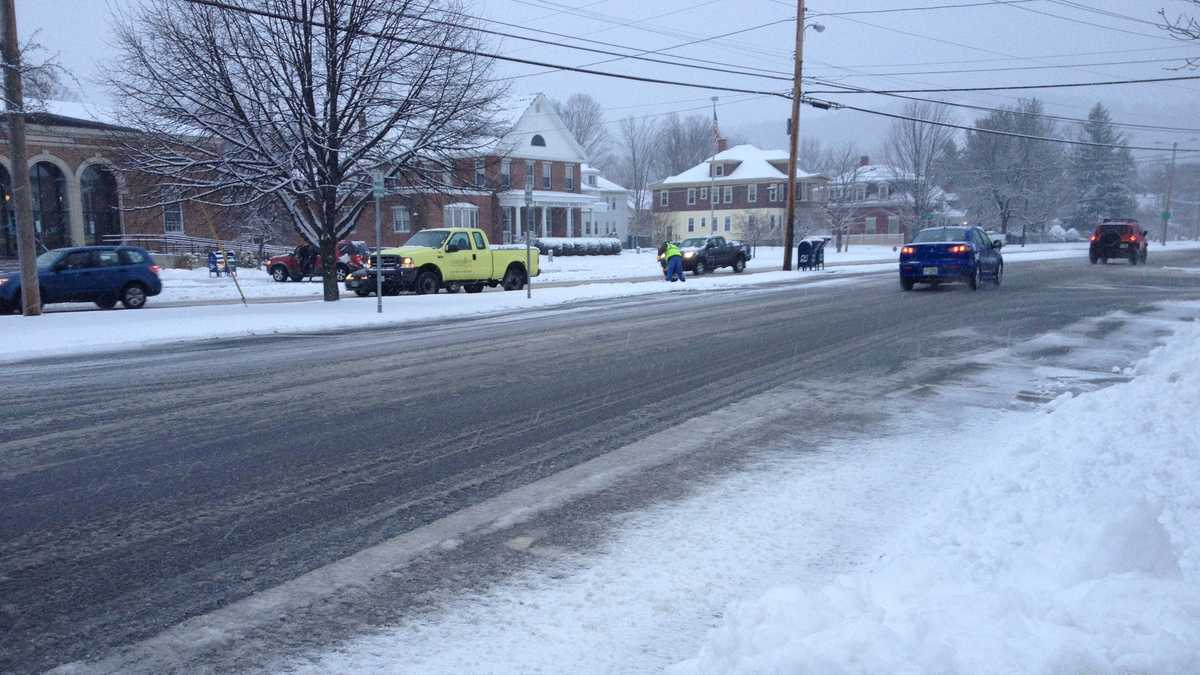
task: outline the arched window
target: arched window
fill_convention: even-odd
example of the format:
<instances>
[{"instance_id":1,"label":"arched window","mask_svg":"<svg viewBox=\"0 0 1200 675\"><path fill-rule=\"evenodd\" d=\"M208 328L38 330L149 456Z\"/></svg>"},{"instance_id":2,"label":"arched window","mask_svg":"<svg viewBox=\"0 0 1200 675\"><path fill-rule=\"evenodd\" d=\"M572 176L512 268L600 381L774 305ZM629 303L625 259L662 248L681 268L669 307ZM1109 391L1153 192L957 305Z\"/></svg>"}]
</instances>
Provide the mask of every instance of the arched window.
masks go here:
<instances>
[{"instance_id":1,"label":"arched window","mask_svg":"<svg viewBox=\"0 0 1200 675\"><path fill-rule=\"evenodd\" d=\"M62 171L54 164L43 161L35 164L30 171L30 178L35 229L40 248L52 249L64 247L69 244L69 219L66 184L66 179Z\"/></svg>"},{"instance_id":2,"label":"arched window","mask_svg":"<svg viewBox=\"0 0 1200 675\"><path fill-rule=\"evenodd\" d=\"M0 194L3 202L0 206L0 256L9 257L14 257L18 256L16 222L11 190L11 179L7 170L0 164Z\"/></svg>"},{"instance_id":3,"label":"arched window","mask_svg":"<svg viewBox=\"0 0 1200 675\"><path fill-rule=\"evenodd\" d=\"M114 174L110 169L102 165L90 165L81 175L81 193L85 232L85 236L89 242L94 245L106 243L105 236L121 234L117 182Z\"/></svg>"},{"instance_id":4,"label":"arched window","mask_svg":"<svg viewBox=\"0 0 1200 675\"><path fill-rule=\"evenodd\" d=\"M531 146L546 147L546 142L542 135L536 133L532 138L531 142Z\"/></svg>"}]
</instances>

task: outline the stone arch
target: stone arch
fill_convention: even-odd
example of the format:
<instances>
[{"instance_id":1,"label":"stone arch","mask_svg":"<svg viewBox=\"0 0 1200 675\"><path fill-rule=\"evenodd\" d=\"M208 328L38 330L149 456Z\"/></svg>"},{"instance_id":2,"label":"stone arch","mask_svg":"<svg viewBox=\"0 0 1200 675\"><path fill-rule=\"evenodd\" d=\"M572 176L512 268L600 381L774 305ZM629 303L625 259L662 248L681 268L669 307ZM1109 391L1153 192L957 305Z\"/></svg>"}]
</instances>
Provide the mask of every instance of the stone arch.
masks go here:
<instances>
[{"instance_id":1,"label":"stone arch","mask_svg":"<svg viewBox=\"0 0 1200 675\"><path fill-rule=\"evenodd\" d=\"M123 187L121 177L113 167L113 163L102 157L97 156L88 159L81 163L77 170L76 179L80 187L80 207L84 230L85 242L94 245L112 242L105 237L123 234L123 229L120 208L122 189Z\"/></svg>"},{"instance_id":2,"label":"stone arch","mask_svg":"<svg viewBox=\"0 0 1200 675\"><path fill-rule=\"evenodd\" d=\"M80 187L76 172L67 161L46 151L42 151L36 155L29 157L28 162L32 179L34 165L45 163L53 165L63 174L66 186L65 193L65 214L67 234L60 245L83 245L86 241L82 217Z\"/></svg>"}]
</instances>

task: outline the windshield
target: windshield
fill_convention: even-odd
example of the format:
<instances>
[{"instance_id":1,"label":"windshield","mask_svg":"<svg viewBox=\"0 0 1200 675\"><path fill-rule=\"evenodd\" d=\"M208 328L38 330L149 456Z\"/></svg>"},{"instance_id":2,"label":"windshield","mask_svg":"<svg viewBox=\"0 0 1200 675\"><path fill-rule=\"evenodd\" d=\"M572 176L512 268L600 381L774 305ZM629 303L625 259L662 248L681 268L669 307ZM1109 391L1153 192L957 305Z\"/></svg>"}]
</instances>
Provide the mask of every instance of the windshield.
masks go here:
<instances>
[{"instance_id":1,"label":"windshield","mask_svg":"<svg viewBox=\"0 0 1200 675\"><path fill-rule=\"evenodd\" d=\"M683 248L702 248L705 246L706 238L690 238L683 241L680 245Z\"/></svg>"},{"instance_id":2,"label":"windshield","mask_svg":"<svg viewBox=\"0 0 1200 675\"><path fill-rule=\"evenodd\" d=\"M415 234L406 242L405 246L437 248L441 248L449 233L447 230L425 230Z\"/></svg>"},{"instance_id":3,"label":"windshield","mask_svg":"<svg viewBox=\"0 0 1200 675\"><path fill-rule=\"evenodd\" d=\"M966 240L967 229L959 227L943 227L941 228L930 228L920 231L913 240L913 243L945 242L962 241Z\"/></svg>"},{"instance_id":4,"label":"windshield","mask_svg":"<svg viewBox=\"0 0 1200 675\"><path fill-rule=\"evenodd\" d=\"M37 269L49 269L62 253L59 251L48 251L38 256L36 260Z\"/></svg>"}]
</instances>

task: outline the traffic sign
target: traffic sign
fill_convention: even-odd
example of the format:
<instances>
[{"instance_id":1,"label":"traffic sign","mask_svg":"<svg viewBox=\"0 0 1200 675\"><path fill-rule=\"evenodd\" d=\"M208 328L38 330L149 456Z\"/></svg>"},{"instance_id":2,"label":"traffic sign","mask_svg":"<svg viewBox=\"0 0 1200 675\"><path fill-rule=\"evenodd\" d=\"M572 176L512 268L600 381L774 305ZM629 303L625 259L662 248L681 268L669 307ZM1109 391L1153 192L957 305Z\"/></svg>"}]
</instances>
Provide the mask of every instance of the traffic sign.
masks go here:
<instances>
[{"instance_id":1,"label":"traffic sign","mask_svg":"<svg viewBox=\"0 0 1200 675\"><path fill-rule=\"evenodd\" d=\"M373 176L373 197L376 199L380 199L384 196L385 188L384 177L382 173L375 173Z\"/></svg>"}]
</instances>

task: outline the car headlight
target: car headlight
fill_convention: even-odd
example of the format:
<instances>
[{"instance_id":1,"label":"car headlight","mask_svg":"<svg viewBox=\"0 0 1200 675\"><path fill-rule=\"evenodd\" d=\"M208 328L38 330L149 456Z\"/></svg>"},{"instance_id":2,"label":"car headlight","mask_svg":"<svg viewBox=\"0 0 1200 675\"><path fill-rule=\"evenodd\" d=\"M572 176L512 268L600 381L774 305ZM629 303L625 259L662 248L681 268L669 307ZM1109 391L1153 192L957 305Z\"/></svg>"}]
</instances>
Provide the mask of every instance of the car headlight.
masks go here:
<instances>
[{"instance_id":1,"label":"car headlight","mask_svg":"<svg viewBox=\"0 0 1200 675\"><path fill-rule=\"evenodd\" d=\"M5 278L0 278L0 286L2 286L8 283L9 282L9 278L7 277L3 277Z\"/></svg>"},{"instance_id":2,"label":"car headlight","mask_svg":"<svg viewBox=\"0 0 1200 675\"><path fill-rule=\"evenodd\" d=\"M412 258L408 257L403 257L400 262L400 268L410 268L414 267Z\"/></svg>"},{"instance_id":3,"label":"car headlight","mask_svg":"<svg viewBox=\"0 0 1200 675\"><path fill-rule=\"evenodd\" d=\"M684 254L684 257L689 258L695 257L696 253L694 252L688 252Z\"/></svg>"}]
</instances>

